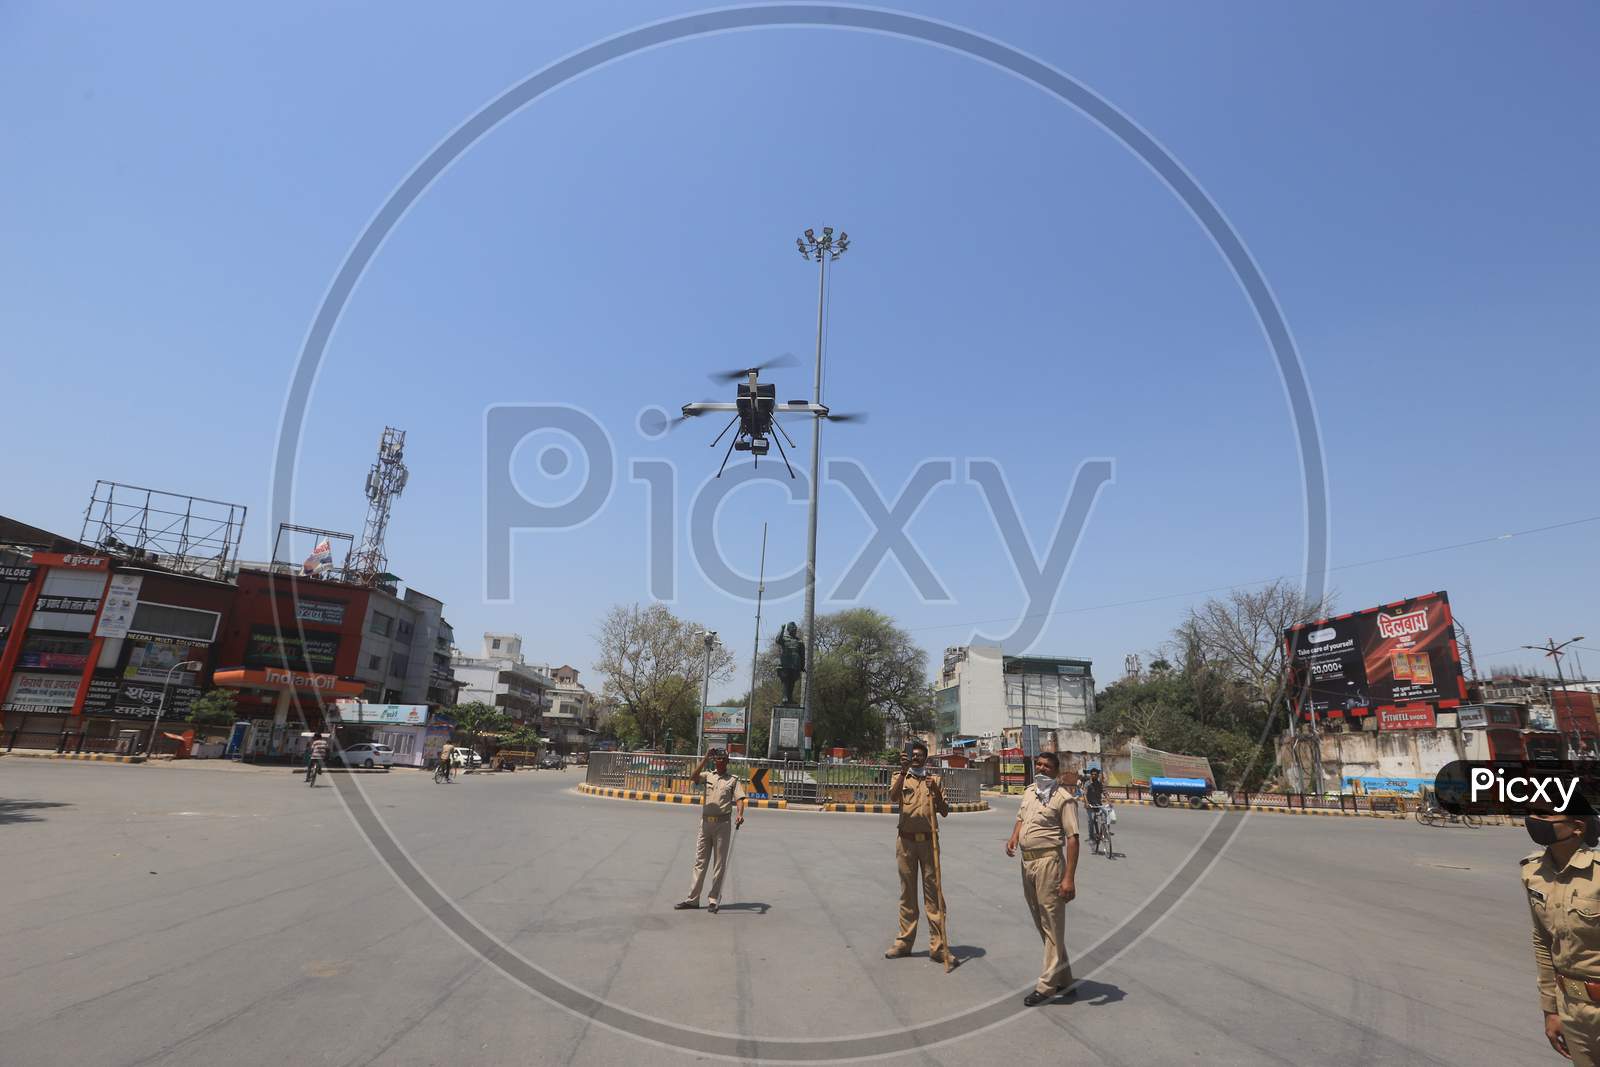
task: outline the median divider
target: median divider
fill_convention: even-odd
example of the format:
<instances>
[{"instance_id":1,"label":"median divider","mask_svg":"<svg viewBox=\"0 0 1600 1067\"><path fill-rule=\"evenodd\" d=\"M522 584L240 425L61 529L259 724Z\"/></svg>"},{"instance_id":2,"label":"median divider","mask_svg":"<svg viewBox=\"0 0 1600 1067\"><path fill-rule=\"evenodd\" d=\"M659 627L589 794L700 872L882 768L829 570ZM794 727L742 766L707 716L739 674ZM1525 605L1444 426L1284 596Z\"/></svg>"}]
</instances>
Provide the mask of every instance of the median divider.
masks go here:
<instances>
[{"instance_id":1,"label":"median divider","mask_svg":"<svg viewBox=\"0 0 1600 1067\"><path fill-rule=\"evenodd\" d=\"M899 806L895 804L862 804L831 801L823 805L822 810L828 812L887 814L899 814ZM985 800L977 803L959 803L950 805L951 813L970 813L991 810L989 805Z\"/></svg>"}]
</instances>

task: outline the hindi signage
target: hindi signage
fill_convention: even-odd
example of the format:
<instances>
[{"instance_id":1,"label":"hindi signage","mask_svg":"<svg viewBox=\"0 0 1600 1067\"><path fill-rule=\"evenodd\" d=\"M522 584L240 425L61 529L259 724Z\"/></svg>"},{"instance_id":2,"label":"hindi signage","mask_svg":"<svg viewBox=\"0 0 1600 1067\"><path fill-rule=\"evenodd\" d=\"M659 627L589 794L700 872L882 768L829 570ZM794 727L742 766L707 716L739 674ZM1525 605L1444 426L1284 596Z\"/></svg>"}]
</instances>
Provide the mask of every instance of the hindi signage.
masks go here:
<instances>
[{"instance_id":1,"label":"hindi signage","mask_svg":"<svg viewBox=\"0 0 1600 1067\"><path fill-rule=\"evenodd\" d=\"M127 638L137 604L143 576L131 574L114 574L109 581L105 599L105 606L97 624L96 635L101 638Z\"/></svg>"}]
</instances>

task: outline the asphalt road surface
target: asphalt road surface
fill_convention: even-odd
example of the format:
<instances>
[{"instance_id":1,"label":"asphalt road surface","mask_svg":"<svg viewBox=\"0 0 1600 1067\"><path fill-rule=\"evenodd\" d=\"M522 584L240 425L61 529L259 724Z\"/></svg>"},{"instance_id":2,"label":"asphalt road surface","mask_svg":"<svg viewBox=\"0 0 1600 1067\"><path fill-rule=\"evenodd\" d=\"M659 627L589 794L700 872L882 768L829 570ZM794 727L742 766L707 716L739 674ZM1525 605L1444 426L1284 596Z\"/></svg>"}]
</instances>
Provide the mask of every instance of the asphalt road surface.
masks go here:
<instances>
[{"instance_id":1,"label":"asphalt road surface","mask_svg":"<svg viewBox=\"0 0 1600 1067\"><path fill-rule=\"evenodd\" d=\"M1040 965L1041 946L1024 906L1017 863L1002 854L1015 806L948 819L942 839L951 939L963 961L950 975L927 959L925 929L912 959L883 960L897 927L893 817L754 810L738 835L722 914L670 909L689 887L696 818L694 809L579 796L582 770L471 776L445 786L414 770L355 777L376 810L437 889L524 958L610 1004L705 1031L777 1038L838 1038L916 1028L1005 997L1019 1013L980 1032L890 1058L894 1063L1291 1064L1558 1064L1543 1039L1517 862L1532 846L1520 828L1426 828L1407 821L1251 815L1218 863L1150 932L1081 983L1077 1000L1021 1009ZM9 1065L687 1064L709 1058L649 1043L544 1000L481 959L437 923L377 858L348 814L337 787L306 788L291 772L210 764L130 766L0 758L0 1062ZM1115 861L1084 854L1067 936L1075 958L1115 930L1188 855L1216 815L1128 806L1121 809Z\"/></svg>"}]
</instances>

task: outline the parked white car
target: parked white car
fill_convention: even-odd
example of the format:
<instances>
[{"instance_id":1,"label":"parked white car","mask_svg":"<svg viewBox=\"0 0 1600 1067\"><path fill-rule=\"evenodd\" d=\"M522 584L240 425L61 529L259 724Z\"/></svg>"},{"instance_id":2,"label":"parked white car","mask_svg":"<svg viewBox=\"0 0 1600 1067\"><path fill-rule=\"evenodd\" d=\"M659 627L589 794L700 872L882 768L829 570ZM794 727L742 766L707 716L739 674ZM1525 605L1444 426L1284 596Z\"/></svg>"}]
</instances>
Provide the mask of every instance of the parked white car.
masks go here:
<instances>
[{"instance_id":1,"label":"parked white car","mask_svg":"<svg viewBox=\"0 0 1600 1067\"><path fill-rule=\"evenodd\" d=\"M382 767L391 768L395 760L394 750L389 746L374 742L365 742L348 746L342 750L342 758L345 766L357 766L367 768Z\"/></svg>"},{"instance_id":2,"label":"parked white car","mask_svg":"<svg viewBox=\"0 0 1600 1067\"><path fill-rule=\"evenodd\" d=\"M474 750L458 747L452 751L452 764L457 766L477 768L483 765L483 757Z\"/></svg>"}]
</instances>

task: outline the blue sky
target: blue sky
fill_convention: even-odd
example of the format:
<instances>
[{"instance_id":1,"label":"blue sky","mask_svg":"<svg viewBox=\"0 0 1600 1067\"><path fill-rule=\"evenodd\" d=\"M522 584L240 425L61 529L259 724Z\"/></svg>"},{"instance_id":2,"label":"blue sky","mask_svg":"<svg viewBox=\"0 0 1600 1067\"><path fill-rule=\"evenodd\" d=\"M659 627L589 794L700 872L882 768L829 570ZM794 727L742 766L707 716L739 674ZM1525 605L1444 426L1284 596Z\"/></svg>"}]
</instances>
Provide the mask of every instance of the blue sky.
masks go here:
<instances>
[{"instance_id":1,"label":"blue sky","mask_svg":"<svg viewBox=\"0 0 1600 1067\"><path fill-rule=\"evenodd\" d=\"M384 424L407 428L412 478L390 528L392 569L441 599L465 644L484 628L521 630L536 657L588 667L597 623L610 604L647 599L646 496L621 468L608 506L584 529L520 536L513 601L483 599L483 413L490 403L574 403L601 420L622 458L671 459L691 489L716 469L706 423L651 442L634 429L641 408L715 396L704 372L790 351L810 358L816 276L792 248L805 226L844 227L855 245L834 273L827 400L873 420L825 432L825 455L858 458L891 494L925 457L991 457L1002 463L1035 544L1046 541L1082 459L1113 457L1118 480L1103 490L1037 651L1093 656L1103 681L1165 638L1189 600L1110 605L1301 571L1306 536L1292 423L1270 354L1239 287L1185 208L1111 136L1056 100L972 60L909 42L838 31L780 29L697 40L622 60L568 85L510 119L455 164L417 203L372 264L340 321L309 408L292 521L358 532L363 475ZM1232 219L1280 299L1308 370L1329 463L1335 567L1600 514L1596 464L1597 86L1589 70L1600 16L1576 2L1527 10L1451 5L936 5L907 9L963 25L1035 54L1092 87L1165 144ZM467 6L397 18L388 4L277 5L248 20L210 5L148 9L11 4L0 15L0 107L4 114L0 336L10 449L0 511L75 535L96 477L236 501L250 507L246 556L270 550L268 480L290 373L327 284L362 228L402 177L448 132L511 83L594 40L691 7L627 3ZM1600 648L1595 522L1333 574L1346 610L1444 587L1486 666L1532 659L1500 650L1583 632ZM896 616L936 657L983 621L1019 615L1023 593L974 486L936 489L909 529L954 600L926 604L891 560L861 599ZM773 523L769 571L789 571L803 560L805 510L775 485L740 490L717 527L730 562L753 572L763 518ZM718 628L743 661L750 649L752 607L709 586L683 553L675 610ZM873 530L846 493L828 485L822 498L821 583L826 593ZM765 631L802 613L799 596L767 606ZM809 369L777 373L781 396L805 396ZM517 477L536 484L535 448L522 450Z\"/></svg>"}]
</instances>

